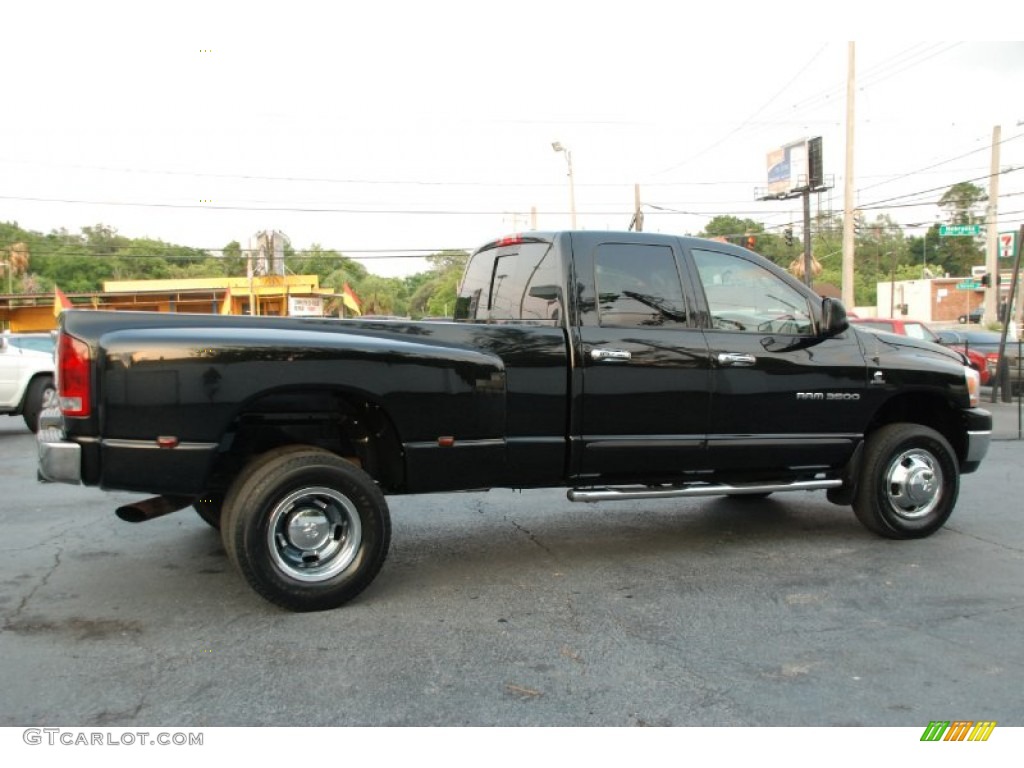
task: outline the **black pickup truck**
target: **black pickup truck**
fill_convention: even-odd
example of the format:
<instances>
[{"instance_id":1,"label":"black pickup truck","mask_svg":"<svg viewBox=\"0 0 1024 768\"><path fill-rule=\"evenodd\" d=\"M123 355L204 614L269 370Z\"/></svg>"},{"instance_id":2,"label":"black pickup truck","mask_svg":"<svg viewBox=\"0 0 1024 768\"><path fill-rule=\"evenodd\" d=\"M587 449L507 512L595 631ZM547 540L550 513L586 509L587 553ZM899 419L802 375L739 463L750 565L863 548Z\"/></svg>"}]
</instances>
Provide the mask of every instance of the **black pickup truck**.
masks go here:
<instances>
[{"instance_id":1,"label":"black pickup truck","mask_svg":"<svg viewBox=\"0 0 1024 768\"><path fill-rule=\"evenodd\" d=\"M716 495L757 496L792 490L823 491L881 537L924 538L943 526L955 506L961 474L976 471L989 446L992 416L978 407L979 379L960 354L934 344L852 328L840 302L819 296L761 256L726 243L656 233L534 232L493 241L472 254L459 291L452 323L224 316L71 310L61 315L57 371L60 408L44 412L38 437L40 478L156 495L116 511L135 523L190 506L221 532L226 552L252 587L267 600L297 611L336 607L363 591L383 565L391 534L386 496L472 489L566 487L573 502Z\"/></svg>"}]
</instances>

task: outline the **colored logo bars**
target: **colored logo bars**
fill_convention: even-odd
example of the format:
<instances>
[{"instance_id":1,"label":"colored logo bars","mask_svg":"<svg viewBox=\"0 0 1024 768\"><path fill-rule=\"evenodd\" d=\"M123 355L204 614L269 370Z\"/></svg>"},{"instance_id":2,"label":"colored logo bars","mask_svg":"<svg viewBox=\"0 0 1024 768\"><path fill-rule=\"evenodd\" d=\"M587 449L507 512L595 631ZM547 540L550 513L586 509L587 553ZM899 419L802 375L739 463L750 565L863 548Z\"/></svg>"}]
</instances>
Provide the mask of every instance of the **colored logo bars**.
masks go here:
<instances>
[{"instance_id":1,"label":"colored logo bars","mask_svg":"<svg viewBox=\"0 0 1024 768\"><path fill-rule=\"evenodd\" d=\"M996 721L931 721L921 737L920 741L987 741L997 724Z\"/></svg>"}]
</instances>

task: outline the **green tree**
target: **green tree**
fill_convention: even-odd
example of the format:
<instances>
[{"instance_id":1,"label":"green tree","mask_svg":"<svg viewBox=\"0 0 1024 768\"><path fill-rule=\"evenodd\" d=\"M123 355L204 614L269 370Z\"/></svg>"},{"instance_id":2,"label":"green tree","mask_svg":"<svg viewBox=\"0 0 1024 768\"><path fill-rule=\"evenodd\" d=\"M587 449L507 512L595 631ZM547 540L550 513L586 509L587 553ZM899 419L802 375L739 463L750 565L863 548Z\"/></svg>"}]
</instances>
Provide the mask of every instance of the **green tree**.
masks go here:
<instances>
[{"instance_id":1,"label":"green tree","mask_svg":"<svg viewBox=\"0 0 1024 768\"><path fill-rule=\"evenodd\" d=\"M984 212L978 210L979 206L988 201L988 197L984 189L970 182L959 182L948 189L939 200L938 205L943 210L951 224L969 224L984 223Z\"/></svg>"},{"instance_id":2,"label":"green tree","mask_svg":"<svg viewBox=\"0 0 1024 768\"><path fill-rule=\"evenodd\" d=\"M449 317L453 315L458 286L461 276L459 272L448 272L437 278L433 285L433 289L426 306L426 314L432 316Z\"/></svg>"},{"instance_id":3,"label":"green tree","mask_svg":"<svg viewBox=\"0 0 1024 768\"><path fill-rule=\"evenodd\" d=\"M736 241L743 236L751 234L757 235L764 232L764 225L749 219L740 219L736 217L727 215L720 215L711 220L699 236L704 237L721 237L731 241Z\"/></svg>"},{"instance_id":4,"label":"green tree","mask_svg":"<svg viewBox=\"0 0 1024 768\"><path fill-rule=\"evenodd\" d=\"M238 277L247 275L247 267L245 259L242 253L241 244L237 241L231 241L222 248L222 274L231 277Z\"/></svg>"},{"instance_id":5,"label":"green tree","mask_svg":"<svg viewBox=\"0 0 1024 768\"><path fill-rule=\"evenodd\" d=\"M408 309L408 301L404 293L404 282L399 278L388 278L375 275L368 275L353 288L361 302L363 315L391 315L406 316Z\"/></svg>"},{"instance_id":6,"label":"green tree","mask_svg":"<svg viewBox=\"0 0 1024 768\"><path fill-rule=\"evenodd\" d=\"M877 301L877 282L888 282L894 279L901 279L900 274L910 274L916 265L916 279L921 278L921 266L912 262L902 227L889 216L883 214L870 221L859 215L855 223L854 301L857 306L873 306ZM833 244L836 257L834 265L831 261L825 270L835 269L835 284L839 286L841 278L841 236L837 231Z\"/></svg>"},{"instance_id":7,"label":"green tree","mask_svg":"<svg viewBox=\"0 0 1024 768\"><path fill-rule=\"evenodd\" d=\"M970 182L960 182L949 188L940 199L937 204L942 211L947 223L953 225L967 225L984 223L985 217L983 206L988 200L988 196L982 188ZM943 269L953 275L968 275L972 266L984 263L984 251L976 237L945 237L940 239L937 249L937 260Z\"/></svg>"},{"instance_id":8,"label":"green tree","mask_svg":"<svg viewBox=\"0 0 1024 768\"><path fill-rule=\"evenodd\" d=\"M313 243L308 248L293 253L293 255L286 259L286 267L292 274L318 275L321 282L340 267L343 261L348 262L336 251L322 248L319 244Z\"/></svg>"},{"instance_id":9,"label":"green tree","mask_svg":"<svg viewBox=\"0 0 1024 768\"><path fill-rule=\"evenodd\" d=\"M463 250L447 250L427 256L427 261L431 264L430 277L412 297L411 310L424 315L450 317L454 310L455 300L459 282L471 254Z\"/></svg>"},{"instance_id":10,"label":"green tree","mask_svg":"<svg viewBox=\"0 0 1024 768\"><path fill-rule=\"evenodd\" d=\"M926 278L930 276L940 276L947 271L943 262L940 257L940 248L943 239L939 234L940 228L939 224L934 224L920 237L908 237L907 242L907 251L912 262L921 264L921 275Z\"/></svg>"}]
</instances>

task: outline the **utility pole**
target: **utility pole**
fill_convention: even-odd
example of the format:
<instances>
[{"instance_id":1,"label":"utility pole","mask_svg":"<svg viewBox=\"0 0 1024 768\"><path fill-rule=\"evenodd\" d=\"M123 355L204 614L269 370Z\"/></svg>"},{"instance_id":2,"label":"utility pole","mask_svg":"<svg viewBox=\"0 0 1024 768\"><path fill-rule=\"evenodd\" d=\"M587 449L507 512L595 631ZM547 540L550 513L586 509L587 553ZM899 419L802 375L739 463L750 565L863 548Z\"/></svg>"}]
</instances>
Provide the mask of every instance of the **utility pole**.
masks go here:
<instances>
[{"instance_id":1,"label":"utility pole","mask_svg":"<svg viewBox=\"0 0 1024 768\"><path fill-rule=\"evenodd\" d=\"M847 308L852 309L855 302L854 279L855 244L854 229L855 220L853 160L854 154L854 112L855 90L855 42L848 42L847 116L846 133L846 152L844 198L844 222L843 226L841 295L843 303Z\"/></svg>"},{"instance_id":2,"label":"utility pole","mask_svg":"<svg viewBox=\"0 0 1024 768\"><path fill-rule=\"evenodd\" d=\"M803 241L804 249L803 253L804 263L804 282L808 287L812 287L814 274L813 269L813 261L811 239L810 197L811 191L810 184L803 191L802 195L803 207L803 222L804 236Z\"/></svg>"},{"instance_id":3,"label":"utility pole","mask_svg":"<svg viewBox=\"0 0 1024 768\"><path fill-rule=\"evenodd\" d=\"M552 142L552 147L555 152L561 152L565 154L568 171L567 175L569 182L570 205L571 227L575 231L577 224L574 185L574 178L571 151L559 141Z\"/></svg>"},{"instance_id":4,"label":"utility pole","mask_svg":"<svg viewBox=\"0 0 1024 768\"><path fill-rule=\"evenodd\" d=\"M991 278L985 293L983 321L986 325L997 322L1000 296L998 256L998 230L997 211L998 207L999 167L1001 127L997 125L993 129L991 162L986 223L986 271Z\"/></svg>"},{"instance_id":5,"label":"utility pole","mask_svg":"<svg viewBox=\"0 0 1024 768\"><path fill-rule=\"evenodd\" d=\"M634 184L634 211L629 229L639 232L643 232L643 214L641 209L640 192L639 184Z\"/></svg>"}]
</instances>

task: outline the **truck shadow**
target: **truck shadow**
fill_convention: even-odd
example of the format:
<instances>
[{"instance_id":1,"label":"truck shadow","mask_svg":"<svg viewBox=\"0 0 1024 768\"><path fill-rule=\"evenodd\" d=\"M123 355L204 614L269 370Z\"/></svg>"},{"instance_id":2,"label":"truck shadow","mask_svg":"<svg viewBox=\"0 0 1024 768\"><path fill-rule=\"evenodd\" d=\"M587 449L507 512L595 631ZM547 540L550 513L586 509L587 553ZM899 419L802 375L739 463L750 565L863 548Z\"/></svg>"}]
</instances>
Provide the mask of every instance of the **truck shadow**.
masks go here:
<instances>
[{"instance_id":1,"label":"truck shadow","mask_svg":"<svg viewBox=\"0 0 1024 768\"><path fill-rule=\"evenodd\" d=\"M717 568L748 571L789 561L798 569L813 561L820 566L827 553L881 550L890 553L893 543L866 532L849 509L831 505L822 496L818 503L793 503L773 498L761 500L719 499L670 503L661 501L651 508L615 509L616 503L574 510L531 511L487 510L455 526L425 522L426 515L398 511L394 516L394 532L389 557L372 591L399 589L429 581L438 584L492 583L496 580L544 578L553 571L579 578L612 570L646 569L687 570Z\"/></svg>"},{"instance_id":2,"label":"truck shadow","mask_svg":"<svg viewBox=\"0 0 1024 768\"><path fill-rule=\"evenodd\" d=\"M499 498L467 501L467 494L448 497L456 508L434 511L416 508L420 502L409 496L392 503L393 534L388 558L374 583L354 603L379 600L404 602L413 597L439 599L459 591L506 587L513 588L582 582L597 589L646 573L645 580L677 579L682 583L734 581L737 586L779 575L820 579L823 569L834 570L833 557L846 556L862 569L879 558L901 560L900 549L914 544L886 541L862 529L850 509L831 505L818 493L811 499L786 498L787 494L760 500L727 498L578 505L542 491L543 499L514 501ZM125 583L135 583L141 593L131 599L152 598L154 586L146 576L130 577L150 550L150 565L158 575L158 593L171 600L178 593L201 593L249 612L254 604L274 613L288 613L256 598L227 560L218 532L182 511L149 526L169 525L176 517L173 550L153 561L149 537L123 541L117 550L126 557L117 564L121 593L136 592Z\"/></svg>"}]
</instances>

